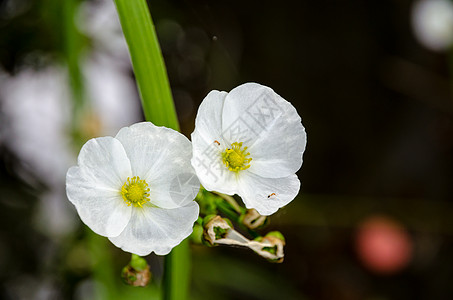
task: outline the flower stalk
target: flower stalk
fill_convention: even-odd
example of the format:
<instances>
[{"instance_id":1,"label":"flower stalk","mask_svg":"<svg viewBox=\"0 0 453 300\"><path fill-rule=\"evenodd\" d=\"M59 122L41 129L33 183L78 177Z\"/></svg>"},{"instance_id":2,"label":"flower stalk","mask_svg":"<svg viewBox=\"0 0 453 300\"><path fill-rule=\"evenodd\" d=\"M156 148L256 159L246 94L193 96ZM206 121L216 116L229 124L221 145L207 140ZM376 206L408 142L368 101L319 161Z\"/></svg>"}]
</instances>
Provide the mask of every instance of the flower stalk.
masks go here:
<instances>
[{"instance_id":1,"label":"flower stalk","mask_svg":"<svg viewBox=\"0 0 453 300\"><path fill-rule=\"evenodd\" d=\"M225 194L214 192L214 194L215 194L222 198L227 202L228 202L233 209L238 213L241 214L243 209L241 207L236 201L233 197Z\"/></svg>"},{"instance_id":2,"label":"flower stalk","mask_svg":"<svg viewBox=\"0 0 453 300\"><path fill-rule=\"evenodd\" d=\"M157 37L148 7L145 0L114 0L116 5L124 35L128 45L146 119L157 125L165 126L179 131L179 125L176 114L166 71ZM186 239L178 246L174 248L170 254L166 256L163 287L163 299L178 299L183 300L188 299L190 264L189 246Z\"/></svg>"}]
</instances>

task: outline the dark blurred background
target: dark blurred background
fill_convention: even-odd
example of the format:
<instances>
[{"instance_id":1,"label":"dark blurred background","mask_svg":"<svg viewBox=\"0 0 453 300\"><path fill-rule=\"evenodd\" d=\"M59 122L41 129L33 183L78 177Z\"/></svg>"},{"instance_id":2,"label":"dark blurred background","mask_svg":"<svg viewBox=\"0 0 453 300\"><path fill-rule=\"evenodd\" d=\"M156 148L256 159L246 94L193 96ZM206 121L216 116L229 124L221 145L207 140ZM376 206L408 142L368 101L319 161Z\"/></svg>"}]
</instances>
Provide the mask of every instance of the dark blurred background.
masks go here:
<instances>
[{"instance_id":1,"label":"dark blurred background","mask_svg":"<svg viewBox=\"0 0 453 300\"><path fill-rule=\"evenodd\" d=\"M175 1L149 0L149 5L161 45L183 134L190 136L198 106L211 89L228 91L242 83L253 81L269 86L295 106L309 135L303 165L298 174L302 183L301 193L294 201L271 217L267 231L280 230L286 238L285 261L281 264L271 264L245 249L193 245L192 299L451 299L453 292L453 5L450 0L326 1ZM112 0L0 0L0 299L156 299L162 274L162 258L154 255L147 256L154 278L150 288L134 289L120 284L119 273L130 257L101 237L96 236L82 224L65 195L65 172L75 161L80 145L90 137L116 134L118 129L143 119L127 52Z\"/></svg>"}]
</instances>

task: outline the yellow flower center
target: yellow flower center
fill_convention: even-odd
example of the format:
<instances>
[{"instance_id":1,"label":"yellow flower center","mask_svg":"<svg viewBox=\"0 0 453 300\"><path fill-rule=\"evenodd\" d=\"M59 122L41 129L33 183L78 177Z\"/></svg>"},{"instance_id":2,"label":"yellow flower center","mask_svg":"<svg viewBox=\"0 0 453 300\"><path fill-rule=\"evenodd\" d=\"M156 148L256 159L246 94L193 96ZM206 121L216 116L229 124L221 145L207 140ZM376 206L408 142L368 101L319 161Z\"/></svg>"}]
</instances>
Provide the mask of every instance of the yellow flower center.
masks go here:
<instances>
[{"instance_id":1,"label":"yellow flower center","mask_svg":"<svg viewBox=\"0 0 453 300\"><path fill-rule=\"evenodd\" d=\"M135 207L143 207L143 203L144 204L149 201L149 196L150 196L149 192L150 190L145 180L141 180L139 176L135 176L131 178L128 177L121 189L121 194L123 199L129 207L131 204Z\"/></svg>"},{"instance_id":2,"label":"yellow flower center","mask_svg":"<svg viewBox=\"0 0 453 300\"><path fill-rule=\"evenodd\" d=\"M222 154L223 162L230 171L239 172L240 170L244 170L250 167L250 162L252 159L251 157L247 157L251 154L247 151L246 153L247 147L242 148L242 142L239 143L235 142L232 144L232 148L227 148Z\"/></svg>"}]
</instances>

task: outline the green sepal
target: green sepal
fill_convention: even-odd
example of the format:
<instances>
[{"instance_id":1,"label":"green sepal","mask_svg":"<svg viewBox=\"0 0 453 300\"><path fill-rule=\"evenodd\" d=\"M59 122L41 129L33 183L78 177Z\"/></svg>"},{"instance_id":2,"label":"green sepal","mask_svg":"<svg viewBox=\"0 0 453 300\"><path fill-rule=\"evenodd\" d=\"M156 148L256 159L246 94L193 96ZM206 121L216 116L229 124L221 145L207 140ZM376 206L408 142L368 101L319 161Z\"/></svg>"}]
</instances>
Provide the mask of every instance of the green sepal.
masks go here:
<instances>
[{"instance_id":1,"label":"green sepal","mask_svg":"<svg viewBox=\"0 0 453 300\"><path fill-rule=\"evenodd\" d=\"M200 207L200 214L202 215L206 215L217 214L216 196L214 195L210 192L201 187L196 199Z\"/></svg>"},{"instance_id":2,"label":"green sepal","mask_svg":"<svg viewBox=\"0 0 453 300\"><path fill-rule=\"evenodd\" d=\"M135 254L132 254L130 263L129 264L132 268L138 271L142 271L146 269L148 266L148 265L147 261L143 258Z\"/></svg>"},{"instance_id":3,"label":"green sepal","mask_svg":"<svg viewBox=\"0 0 453 300\"><path fill-rule=\"evenodd\" d=\"M285 243L285 238L281 232L277 231L272 231L268 233L264 236L269 237L273 237L277 238L281 240Z\"/></svg>"},{"instance_id":4,"label":"green sepal","mask_svg":"<svg viewBox=\"0 0 453 300\"><path fill-rule=\"evenodd\" d=\"M204 229L208 223L214 218L218 215L212 214L209 215L207 215L203 218L202 225Z\"/></svg>"},{"instance_id":5,"label":"green sepal","mask_svg":"<svg viewBox=\"0 0 453 300\"><path fill-rule=\"evenodd\" d=\"M201 224L197 223L195 223L193 229L193 231L190 237L191 241L194 243L198 244L202 244L203 242L203 227Z\"/></svg>"}]
</instances>

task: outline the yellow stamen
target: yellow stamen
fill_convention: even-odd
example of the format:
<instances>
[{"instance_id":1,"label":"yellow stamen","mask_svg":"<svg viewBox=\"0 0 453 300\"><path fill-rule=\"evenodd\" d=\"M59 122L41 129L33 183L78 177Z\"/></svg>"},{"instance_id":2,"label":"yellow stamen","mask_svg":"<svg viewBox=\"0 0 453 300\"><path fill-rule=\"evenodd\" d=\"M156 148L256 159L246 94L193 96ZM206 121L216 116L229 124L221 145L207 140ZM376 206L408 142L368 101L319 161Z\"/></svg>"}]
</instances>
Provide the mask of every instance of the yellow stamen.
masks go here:
<instances>
[{"instance_id":1,"label":"yellow stamen","mask_svg":"<svg viewBox=\"0 0 453 300\"><path fill-rule=\"evenodd\" d=\"M128 206L132 205L135 207L143 207L143 203L144 204L149 201L149 196L150 196L149 192L150 190L145 180L141 180L139 176L135 176L131 178L128 177L127 180L124 184L121 189L121 194L123 199Z\"/></svg>"},{"instance_id":2,"label":"yellow stamen","mask_svg":"<svg viewBox=\"0 0 453 300\"><path fill-rule=\"evenodd\" d=\"M239 143L237 142L232 143L232 148L227 148L222 154L223 162L230 171L237 172L244 170L250 167L250 162L252 159L251 157L247 157L251 154L247 151L246 153L247 147L242 148L242 142Z\"/></svg>"}]
</instances>

